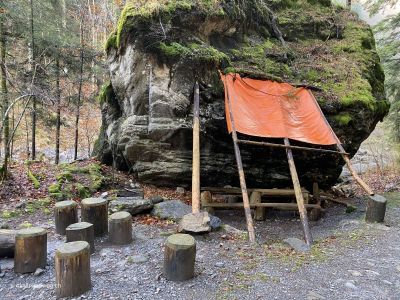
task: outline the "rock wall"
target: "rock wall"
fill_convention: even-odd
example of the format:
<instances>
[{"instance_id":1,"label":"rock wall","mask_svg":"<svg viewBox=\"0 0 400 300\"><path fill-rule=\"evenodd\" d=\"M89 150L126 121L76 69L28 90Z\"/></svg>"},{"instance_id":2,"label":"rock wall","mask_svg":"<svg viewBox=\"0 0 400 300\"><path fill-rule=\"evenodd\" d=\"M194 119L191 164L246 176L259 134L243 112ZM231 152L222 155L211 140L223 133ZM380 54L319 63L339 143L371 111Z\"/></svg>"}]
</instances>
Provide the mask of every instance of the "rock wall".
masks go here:
<instances>
[{"instance_id":1,"label":"rock wall","mask_svg":"<svg viewBox=\"0 0 400 300\"><path fill-rule=\"evenodd\" d=\"M348 151L354 154L363 140L371 133L377 122L386 115L389 105L384 98L383 75L371 30L353 14L342 8L332 6L328 0L268 0L165 1L159 0L141 4L137 1L128 2L119 20L118 27L107 42L107 56L111 81L104 85L101 95L103 118L102 132L95 152L106 164L115 161L118 168L134 172L140 181L164 186L189 185L191 181L192 111L194 81L199 80L201 89L201 180L203 186L239 185L231 138L228 134L224 116L223 86L218 77L218 71L239 73L243 76L311 85L319 89L314 93L328 120ZM285 152L281 150L242 145L241 150L248 185L254 187L283 187L291 185ZM332 185L340 174L343 162L333 155L296 151L295 158L302 184L308 187L315 179L326 186Z\"/></svg>"}]
</instances>

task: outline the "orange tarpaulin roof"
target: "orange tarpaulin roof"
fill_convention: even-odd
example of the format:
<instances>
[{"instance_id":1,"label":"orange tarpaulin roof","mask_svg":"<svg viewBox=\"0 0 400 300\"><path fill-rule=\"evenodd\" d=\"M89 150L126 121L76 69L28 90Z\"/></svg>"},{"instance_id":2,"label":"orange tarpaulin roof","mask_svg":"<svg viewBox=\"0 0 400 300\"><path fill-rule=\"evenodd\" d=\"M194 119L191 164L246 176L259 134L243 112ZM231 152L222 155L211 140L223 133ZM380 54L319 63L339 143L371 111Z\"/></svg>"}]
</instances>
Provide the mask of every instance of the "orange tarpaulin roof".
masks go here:
<instances>
[{"instance_id":1,"label":"orange tarpaulin roof","mask_svg":"<svg viewBox=\"0 0 400 300\"><path fill-rule=\"evenodd\" d=\"M232 132L231 120L228 103L228 95L233 116L234 124L236 131L247 135L263 137L280 138L288 138L313 144L326 145L332 145L337 143L338 139L328 123L325 119L320 108L313 95L308 89L302 88L296 88L286 83L281 83L265 80L258 80L246 78L242 78L237 74L230 74L226 75L220 75L225 87L225 104L226 118L229 132Z\"/></svg>"}]
</instances>

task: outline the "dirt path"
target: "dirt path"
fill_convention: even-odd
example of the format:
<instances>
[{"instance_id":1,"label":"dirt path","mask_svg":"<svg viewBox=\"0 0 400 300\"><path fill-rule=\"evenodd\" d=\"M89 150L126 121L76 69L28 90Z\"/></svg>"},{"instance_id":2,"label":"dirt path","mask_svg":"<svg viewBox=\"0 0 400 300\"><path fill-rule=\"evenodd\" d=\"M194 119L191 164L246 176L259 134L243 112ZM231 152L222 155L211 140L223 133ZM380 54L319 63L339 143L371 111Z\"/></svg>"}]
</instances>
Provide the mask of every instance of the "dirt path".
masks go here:
<instances>
[{"instance_id":1,"label":"dirt path","mask_svg":"<svg viewBox=\"0 0 400 300\"><path fill-rule=\"evenodd\" d=\"M162 263L163 259L162 246L168 233L175 229L175 224L162 227L142 225L134 225L135 241L130 247L110 247L105 240L98 240L96 245L97 249L91 260L93 290L82 297L82 299L339 299L400 299L400 194L392 194L385 225L366 225L363 220L363 203L361 199L352 199L358 210L351 214L346 214L344 207L338 206L328 207L325 218L311 225L316 242L309 254L298 254L280 242L287 237L302 237L299 220L292 214L271 214L267 221L256 223L258 246L254 248L249 247L243 234L238 234L222 231L196 237L197 242L196 277L189 281L181 283L167 282L162 275ZM64 240L53 233L52 224L47 221L51 216L29 220L35 225L47 223L50 231L48 260L49 265L41 276L25 275L16 275L10 270L13 265L11 260L1 260L2 267L6 270L4 277L0 278L0 299L54 299L54 249ZM244 230L244 218L241 212L224 211L218 214L223 222Z\"/></svg>"}]
</instances>

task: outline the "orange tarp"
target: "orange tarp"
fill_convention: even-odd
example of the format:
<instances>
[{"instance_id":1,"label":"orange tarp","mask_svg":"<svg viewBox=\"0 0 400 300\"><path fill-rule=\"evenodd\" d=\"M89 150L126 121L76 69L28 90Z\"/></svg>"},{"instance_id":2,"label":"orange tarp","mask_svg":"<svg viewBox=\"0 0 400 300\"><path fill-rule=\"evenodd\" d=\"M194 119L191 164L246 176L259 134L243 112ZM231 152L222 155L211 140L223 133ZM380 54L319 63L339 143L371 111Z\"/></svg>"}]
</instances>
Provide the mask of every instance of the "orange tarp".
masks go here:
<instances>
[{"instance_id":1,"label":"orange tarp","mask_svg":"<svg viewBox=\"0 0 400 300\"><path fill-rule=\"evenodd\" d=\"M272 81L242 78L237 74L229 74L227 75L220 75L225 87L225 104L226 118L229 132L232 132L231 120L228 103L228 95L230 103L236 131L247 135L263 137L280 138L288 138L313 144L326 145L336 144L338 140L335 134L328 123L325 119L320 108L313 95L308 89L302 88L296 88L286 83L280 83Z\"/></svg>"}]
</instances>

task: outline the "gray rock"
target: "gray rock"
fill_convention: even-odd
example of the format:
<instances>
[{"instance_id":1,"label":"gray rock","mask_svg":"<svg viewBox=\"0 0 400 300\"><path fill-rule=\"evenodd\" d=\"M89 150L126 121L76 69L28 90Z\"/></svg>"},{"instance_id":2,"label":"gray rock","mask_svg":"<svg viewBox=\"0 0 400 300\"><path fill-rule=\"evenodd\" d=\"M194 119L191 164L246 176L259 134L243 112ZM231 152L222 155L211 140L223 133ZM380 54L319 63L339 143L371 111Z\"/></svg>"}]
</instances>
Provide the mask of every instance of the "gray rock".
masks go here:
<instances>
[{"instance_id":1,"label":"gray rock","mask_svg":"<svg viewBox=\"0 0 400 300\"><path fill-rule=\"evenodd\" d=\"M126 211L130 213L131 215L135 215L146 212L150 211L153 207L153 203L151 201L137 197L121 197L114 200L112 200L109 204L109 209L113 212L122 211Z\"/></svg>"},{"instance_id":2,"label":"gray rock","mask_svg":"<svg viewBox=\"0 0 400 300\"><path fill-rule=\"evenodd\" d=\"M128 188L120 190L117 193L117 197L137 197L142 198L144 197L144 193L142 189L138 188L126 189Z\"/></svg>"},{"instance_id":3,"label":"gray rock","mask_svg":"<svg viewBox=\"0 0 400 300\"><path fill-rule=\"evenodd\" d=\"M211 231L210 222L210 217L208 213L206 212L202 212L198 213L190 213L186 215L181 219L179 223L178 232L200 233L204 233L209 232Z\"/></svg>"},{"instance_id":4,"label":"gray rock","mask_svg":"<svg viewBox=\"0 0 400 300\"><path fill-rule=\"evenodd\" d=\"M226 224L222 226L223 231L224 231L230 234L245 234L246 232L247 231L240 230L234 227L227 224Z\"/></svg>"},{"instance_id":5,"label":"gray rock","mask_svg":"<svg viewBox=\"0 0 400 300\"><path fill-rule=\"evenodd\" d=\"M288 238L282 241L287 244L296 251L301 252L308 252L310 251L310 247L303 241L297 238Z\"/></svg>"},{"instance_id":6,"label":"gray rock","mask_svg":"<svg viewBox=\"0 0 400 300\"><path fill-rule=\"evenodd\" d=\"M211 215L210 216L210 222L209 224L212 230L217 230L221 228L222 224L222 223L221 219L215 216Z\"/></svg>"},{"instance_id":7,"label":"gray rock","mask_svg":"<svg viewBox=\"0 0 400 300\"><path fill-rule=\"evenodd\" d=\"M215 266L221 268L225 266L225 263L223 262L217 262L216 261Z\"/></svg>"},{"instance_id":8,"label":"gray rock","mask_svg":"<svg viewBox=\"0 0 400 300\"><path fill-rule=\"evenodd\" d=\"M43 274L44 272L44 270L40 268L37 268L34 273L34 276L39 276Z\"/></svg>"},{"instance_id":9,"label":"gray rock","mask_svg":"<svg viewBox=\"0 0 400 300\"><path fill-rule=\"evenodd\" d=\"M149 200L153 205L163 202L164 200L161 196L155 195L157 196L153 196L149 198Z\"/></svg>"},{"instance_id":10,"label":"gray rock","mask_svg":"<svg viewBox=\"0 0 400 300\"><path fill-rule=\"evenodd\" d=\"M185 193L185 189L182 187L178 187L176 188L176 192L178 192L180 194L184 194Z\"/></svg>"},{"instance_id":11,"label":"gray rock","mask_svg":"<svg viewBox=\"0 0 400 300\"><path fill-rule=\"evenodd\" d=\"M184 215L191 213L191 207L188 205L178 200L168 200L170 201L166 201L156 204L153 209L151 213L153 215L158 217L162 219L166 219L176 221L176 222L183 218Z\"/></svg>"},{"instance_id":12,"label":"gray rock","mask_svg":"<svg viewBox=\"0 0 400 300\"><path fill-rule=\"evenodd\" d=\"M350 289L353 289L354 290L358 288L354 285L355 284L349 281L348 280L345 284L345 288L346 287Z\"/></svg>"}]
</instances>

